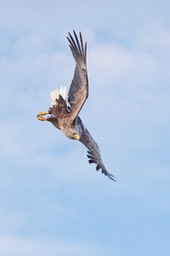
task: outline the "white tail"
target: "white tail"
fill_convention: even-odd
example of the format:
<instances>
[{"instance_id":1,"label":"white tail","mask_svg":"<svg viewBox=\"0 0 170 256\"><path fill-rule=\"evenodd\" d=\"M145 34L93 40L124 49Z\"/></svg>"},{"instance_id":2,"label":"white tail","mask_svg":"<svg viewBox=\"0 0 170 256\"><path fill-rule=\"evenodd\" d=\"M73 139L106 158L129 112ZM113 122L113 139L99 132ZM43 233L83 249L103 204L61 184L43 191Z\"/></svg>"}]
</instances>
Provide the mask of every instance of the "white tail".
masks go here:
<instances>
[{"instance_id":1,"label":"white tail","mask_svg":"<svg viewBox=\"0 0 170 256\"><path fill-rule=\"evenodd\" d=\"M65 101L66 97L66 86L64 87L60 87L59 91L57 88L52 91L51 91L50 95L51 99L51 106L56 105L56 99L59 99L59 95L61 95Z\"/></svg>"}]
</instances>

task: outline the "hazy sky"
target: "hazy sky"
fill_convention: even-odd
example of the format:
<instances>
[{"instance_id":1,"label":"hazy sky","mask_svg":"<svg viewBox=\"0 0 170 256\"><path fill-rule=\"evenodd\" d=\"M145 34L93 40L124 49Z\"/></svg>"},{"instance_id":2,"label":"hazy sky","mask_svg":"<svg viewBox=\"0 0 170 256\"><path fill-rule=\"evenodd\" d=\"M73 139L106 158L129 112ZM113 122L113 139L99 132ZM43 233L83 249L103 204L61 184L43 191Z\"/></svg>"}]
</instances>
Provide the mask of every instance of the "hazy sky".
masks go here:
<instances>
[{"instance_id":1,"label":"hazy sky","mask_svg":"<svg viewBox=\"0 0 170 256\"><path fill-rule=\"evenodd\" d=\"M16 1L0 0L0 105L1 109L0 132L0 255L5 256L76 256L135 256L152 255L157 256L170 254L170 135L170 34L169 1L163 0L151 1L124 1L74 1L42 0ZM49 123L37 121L36 116L39 111L47 111L50 105L50 90L65 85L69 87L72 79L75 65L66 38L68 32L74 30L82 32L84 39L88 44L88 69L90 85L89 98L80 114L83 121L101 148L103 160L109 172L115 175L117 182L113 182L99 172L95 172L95 166L88 164L85 147L79 142L69 140Z\"/></svg>"}]
</instances>

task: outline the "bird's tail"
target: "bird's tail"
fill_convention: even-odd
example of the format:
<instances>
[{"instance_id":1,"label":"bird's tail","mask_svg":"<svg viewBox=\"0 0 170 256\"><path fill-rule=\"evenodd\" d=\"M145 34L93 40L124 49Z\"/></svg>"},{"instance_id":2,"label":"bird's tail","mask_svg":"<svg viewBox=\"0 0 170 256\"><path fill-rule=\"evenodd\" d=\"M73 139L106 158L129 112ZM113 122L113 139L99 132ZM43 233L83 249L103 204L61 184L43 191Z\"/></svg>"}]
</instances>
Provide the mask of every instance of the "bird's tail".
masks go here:
<instances>
[{"instance_id":1,"label":"bird's tail","mask_svg":"<svg viewBox=\"0 0 170 256\"><path fill-rule=\"evenodd\" d=\"M66 99L66 86L64 87L60 87L60 89L57 89L57 88L51 91L50 95L51 101L51 107L55 105L56 105L56 99L59 99L60 94L65 101Z\"/></svg>"}]
</instances>

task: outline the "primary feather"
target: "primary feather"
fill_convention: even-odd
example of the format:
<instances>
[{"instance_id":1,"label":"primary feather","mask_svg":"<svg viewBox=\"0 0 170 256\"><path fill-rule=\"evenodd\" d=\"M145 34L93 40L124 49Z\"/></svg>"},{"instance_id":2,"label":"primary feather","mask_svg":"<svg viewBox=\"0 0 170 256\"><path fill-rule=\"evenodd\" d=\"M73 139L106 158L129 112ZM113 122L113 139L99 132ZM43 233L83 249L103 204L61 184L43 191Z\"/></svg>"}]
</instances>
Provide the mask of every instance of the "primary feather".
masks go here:
<instances>
[{"instance_id":1,"label":"primary feather","mask_svg":"<svg viewBox=\"0 0 170 256\"><path fill-rule=\"evenodd\" d=\"M71 51L75 60L76 64L74 75L69 91L68 96L68 101L70 105L71 116L73 120L74 120L80 111L88 96L88 77L87 72L86 59L87 43L83 44L82 34L80 32L79 36L80 40L78 38L74 30L74 38L69 32L69 37L67 37Z\"/></svg>"}]
</instances>

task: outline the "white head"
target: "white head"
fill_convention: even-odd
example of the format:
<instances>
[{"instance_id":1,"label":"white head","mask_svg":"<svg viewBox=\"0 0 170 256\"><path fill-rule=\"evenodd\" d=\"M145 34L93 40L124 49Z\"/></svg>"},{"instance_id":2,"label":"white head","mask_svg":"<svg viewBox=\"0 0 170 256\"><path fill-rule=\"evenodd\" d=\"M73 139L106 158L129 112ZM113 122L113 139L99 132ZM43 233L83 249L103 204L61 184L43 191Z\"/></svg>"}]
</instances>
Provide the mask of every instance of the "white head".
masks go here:
<instances>
[{"instance_id":1,"label":"white head","mask_svg":"<svg viewBox=\"0 0 170 256\"><path fill-rule=\"evenodd\" d=\"M56 99L59 99L59 95L61 95L65 101L66 99L66 86L64 87L60 87L60 89L57 89L57 88L51 91L50 95L51 101L51 107L54 105L56 105Z\"/></svg>"}]
</instances>

